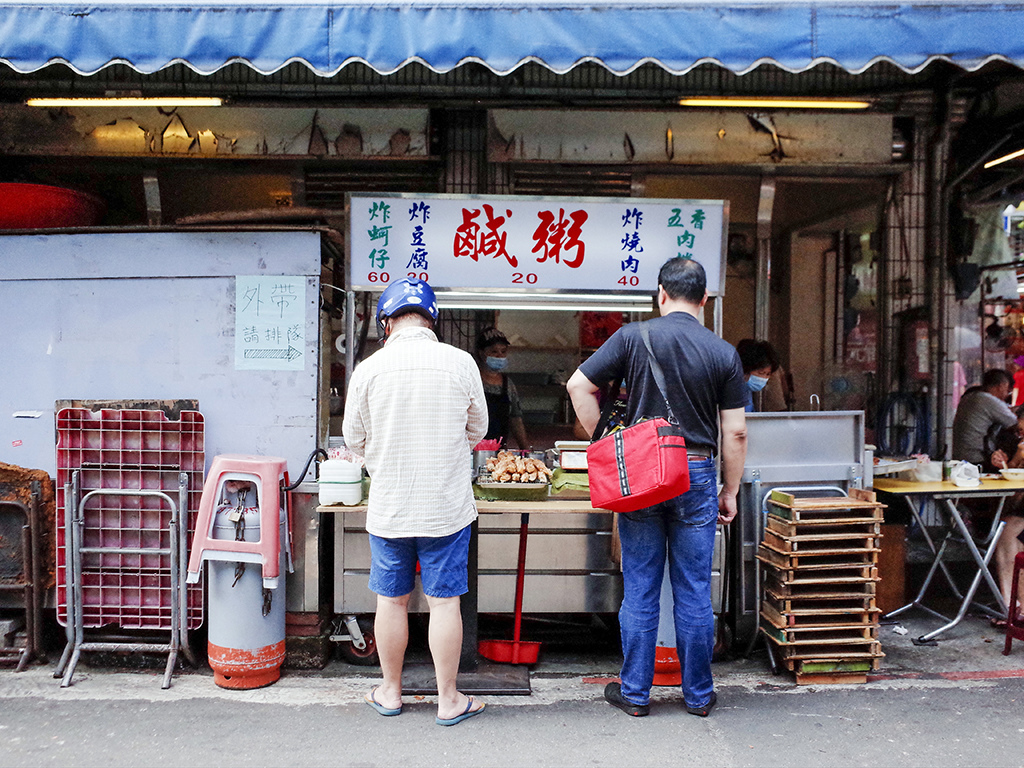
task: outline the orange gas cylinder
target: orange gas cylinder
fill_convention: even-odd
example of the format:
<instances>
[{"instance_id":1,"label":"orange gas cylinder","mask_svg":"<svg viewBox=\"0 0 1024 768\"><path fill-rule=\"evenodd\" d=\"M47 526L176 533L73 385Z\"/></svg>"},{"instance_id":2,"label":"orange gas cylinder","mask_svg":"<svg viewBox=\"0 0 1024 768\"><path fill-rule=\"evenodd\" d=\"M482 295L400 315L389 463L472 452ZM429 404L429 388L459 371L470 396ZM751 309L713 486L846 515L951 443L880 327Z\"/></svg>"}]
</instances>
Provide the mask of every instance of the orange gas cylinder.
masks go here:
<instances>
[{"instance_id":1,"label":"orange gas cylinder","mask_svg":"<svg viewBox=\"0 0 1024 768\"><path fill-rule=\"evenodd\" d=\"M214 673L214 681L220 688L249 689L268 685L278 680L285 655L285 548L281 546L278 553L278 578L265 580L258 556L245 553L231 553L232 559L208 559L208 661ZM259 541L261 536L261 517L265 526L268 518L261 514L261 505L270 503L279 521L278 542L287 543L287 519L285 507L278 504L278 499L253 499L253 495L221 491L223 495L214 515L213 540ZM246 479L242 474L231 473L223 478L228 488Z\"/></svg>"}]
</instances>

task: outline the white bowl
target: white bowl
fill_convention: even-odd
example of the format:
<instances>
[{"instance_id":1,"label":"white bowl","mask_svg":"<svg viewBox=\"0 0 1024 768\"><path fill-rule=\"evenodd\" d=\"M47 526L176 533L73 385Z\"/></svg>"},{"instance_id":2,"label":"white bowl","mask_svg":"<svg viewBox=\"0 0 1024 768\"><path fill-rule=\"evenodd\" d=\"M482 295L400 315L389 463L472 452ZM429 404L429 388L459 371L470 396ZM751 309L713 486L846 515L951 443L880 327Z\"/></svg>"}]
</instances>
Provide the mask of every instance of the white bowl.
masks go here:
<instances>
[{"instance_id":1,"label":"white bowl","mask_svg":"<svg viewBox=\"0 0 1024 768\"><path fill-rule=\"evenodd\" d=\"M1002 469L1000 472L1004 479L1016 481L1020 481L1024 480L1024 468L1015 468L1011 469Z\"/></svg>"}]
</instances>

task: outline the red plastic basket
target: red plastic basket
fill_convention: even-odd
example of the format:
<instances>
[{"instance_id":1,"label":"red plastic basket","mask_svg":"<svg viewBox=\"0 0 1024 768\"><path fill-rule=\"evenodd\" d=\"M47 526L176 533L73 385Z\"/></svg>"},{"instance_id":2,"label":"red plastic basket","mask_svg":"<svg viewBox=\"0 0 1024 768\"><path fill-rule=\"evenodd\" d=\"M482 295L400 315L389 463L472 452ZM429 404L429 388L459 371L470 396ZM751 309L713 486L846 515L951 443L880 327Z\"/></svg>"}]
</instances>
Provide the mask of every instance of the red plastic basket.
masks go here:
<instances>
[{"instance_id":1,"label":"red plastic basket","mask_svg":"<svg viewBox=\"0 0 1024 768\"><path fill-rule=\"evenodd\" d=\"M188 531L190 544L202 490L205 463L203 417L198 411L182 411L178 420L170 420L163 411L106 409L94 413L84 408L65 408L57 413L57 618L62 625L67 621L65 501L65 485L78 469L82 493L105 488L163 491L177 502L180 472L188 475ZM169 559L163 555L83 554L83 625L90 628L114 623L126 629L171 629L171 585ZM169 548L170 507L156 497L99 496L85 506L85 547L136 548ZM187 595L188 628L197 628L203 621L202 585L189 585Z\"/></svg>"}]
</instances>

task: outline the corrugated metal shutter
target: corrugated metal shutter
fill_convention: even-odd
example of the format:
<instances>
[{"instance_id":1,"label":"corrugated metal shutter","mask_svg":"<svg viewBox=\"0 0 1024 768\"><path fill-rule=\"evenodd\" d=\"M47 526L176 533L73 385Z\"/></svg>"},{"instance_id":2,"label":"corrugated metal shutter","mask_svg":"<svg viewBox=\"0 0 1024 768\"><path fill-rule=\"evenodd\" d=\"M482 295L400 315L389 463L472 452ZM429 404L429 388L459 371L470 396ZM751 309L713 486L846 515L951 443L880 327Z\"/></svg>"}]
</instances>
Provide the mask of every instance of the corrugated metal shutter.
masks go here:
<instances>
[{"instance_id":1,"label":"corrugated metal shutter","mask_svg":"<svg viewBox=\"0 0 1024 768\"><path fill-rule=\"evenodd\" d=\"M345 192L384 192L437 193L443 191L442 180L442 165L436 161L412 161L394 162L381 161L342 167L307 170L305 176L305 205L324 208L343 208Z\"/></svg>"},{"instance_id":2,"label":"corrugated metal shutter","mask_svg":"<svg viewBox=\"0 0 1024 768\"><path fill-rule=\"evenodd\" d=\"M631 197L632 172L629 168L617 167L569 166L532 165L530 166L512 166L510 176L510 193L519 195L566 196L577 197L581 196L604 197Z\"/></svg>"}]
</instances>

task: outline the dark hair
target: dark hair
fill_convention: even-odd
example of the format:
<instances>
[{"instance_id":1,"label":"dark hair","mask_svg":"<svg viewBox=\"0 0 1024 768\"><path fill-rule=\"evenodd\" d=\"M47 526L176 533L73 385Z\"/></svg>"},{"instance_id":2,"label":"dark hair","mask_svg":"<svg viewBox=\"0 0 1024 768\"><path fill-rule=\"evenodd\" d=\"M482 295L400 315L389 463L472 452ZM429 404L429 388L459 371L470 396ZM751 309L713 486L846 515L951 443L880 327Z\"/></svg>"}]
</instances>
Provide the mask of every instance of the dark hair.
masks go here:
<instances>
[{"instance_id":1,"label":"dark hair","mask_svg":"<svg viewBox=\"0 0 1024 768\"><path fill-rule=\"evenodd\" d=\"M509 345L509 342L505 334L495 327L489 327L481 332L478 336L476 342L476 349L482 350L496 344L500 344Z\"/></svg>"},{"instance_id":2,"label":"dark hair","mask_svg":"<svg viewBox=\"0 0 1024 768\"><path fill-rule=\"evenodd\" d=\"M983 389L989 389L994 388L1004 383L1008 385L1012 386L1013 382L1012 376L1006 371L1002 369L990 369L985 371L983 376L981 385Z\"/></svg>"},{"instance_id":3,"label":"dark hair","mask_svg":"<svg viewBox=\"0 0 1024 768\"><path fill-rule=\"evenodd\" d=\"M1024 403L1015 409L1015 414L1018 419L1024 418Z\"/></svg>"},{"instance_id":4,"label":"dark hair","mask_svg":"<svg viewBox=\"0 0 1024 768\"><path fill-rule=\"evenodd\" d=\"M779 367L779 361L774 349L767 341L746 338L739 341L735 347L740 357L744 373L748 373L769 366L773 372Z\"/></svg>"},{"instance_id":5,"label":"dark hair","mask_svg":"<svg viewBox=\"0 0 1024 768\"><path fill-rule=\"evenodd\" d=\"M673 257L664 263L659 271L658 282L671 300L683 300L693 304L699 304L704 298L707 288L707 282L705 270L701 264L695 260L678 257Z\"/></svg>"}]
</instances>

